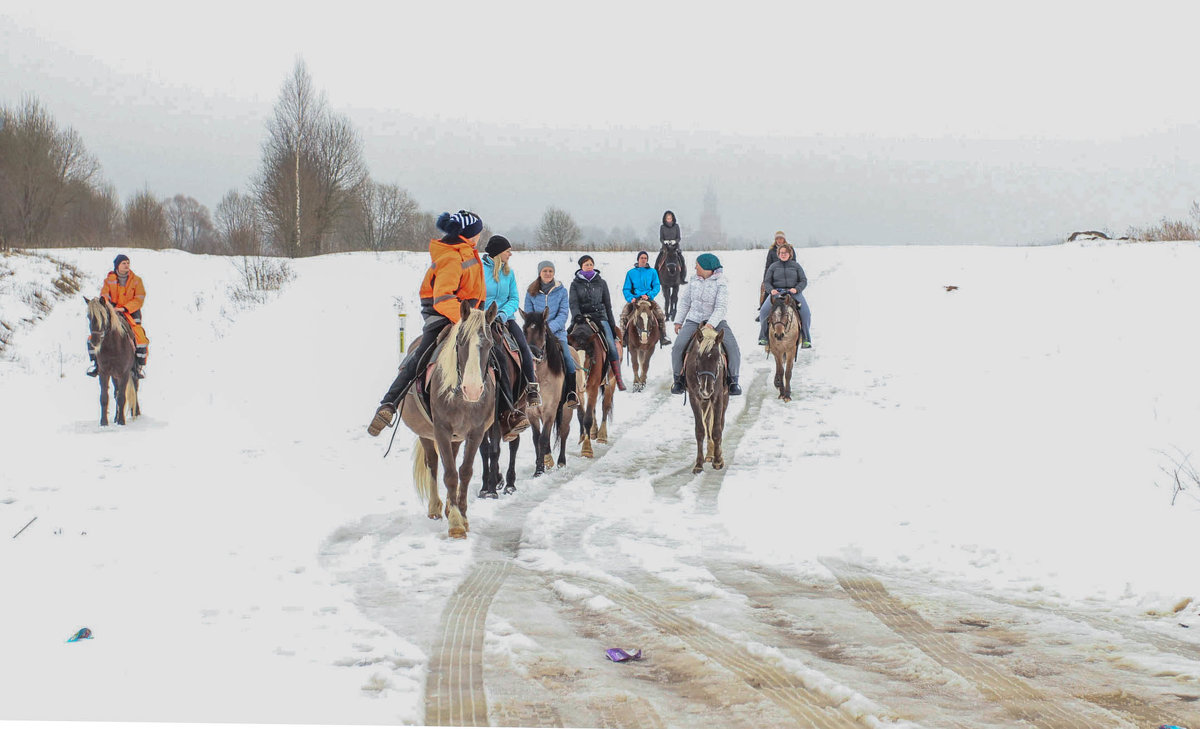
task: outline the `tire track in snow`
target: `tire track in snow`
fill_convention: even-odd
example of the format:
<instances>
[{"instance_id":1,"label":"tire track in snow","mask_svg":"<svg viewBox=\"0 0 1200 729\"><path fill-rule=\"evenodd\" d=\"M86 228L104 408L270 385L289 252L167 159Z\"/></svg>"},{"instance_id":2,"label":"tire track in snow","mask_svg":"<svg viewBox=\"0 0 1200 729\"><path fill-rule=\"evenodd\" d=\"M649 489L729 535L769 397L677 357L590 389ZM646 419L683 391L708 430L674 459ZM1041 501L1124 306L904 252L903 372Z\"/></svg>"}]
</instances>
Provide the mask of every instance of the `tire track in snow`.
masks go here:
<instances>
[{"instance_id":1,"label":"tire track in snow","mask_svg":"<svg viewBox=\"0 0 1200 729\"><path fill-rule=\"evenodd\" d=\"M1002 706L1012 717L1046 729L1088 729L1105 724L1105 716L1090 718L1081 710L1067 710L1058 706L1062 698L1049 696L1016 677L1006 674L962 651L947 637L941 634L928 622L889 593L880 581L861 569L836 559L828 558L820 560L834 575L838 582L851 598L892 630L939 664L970 682L985 698Z\"/></svg>"}]
</instances>

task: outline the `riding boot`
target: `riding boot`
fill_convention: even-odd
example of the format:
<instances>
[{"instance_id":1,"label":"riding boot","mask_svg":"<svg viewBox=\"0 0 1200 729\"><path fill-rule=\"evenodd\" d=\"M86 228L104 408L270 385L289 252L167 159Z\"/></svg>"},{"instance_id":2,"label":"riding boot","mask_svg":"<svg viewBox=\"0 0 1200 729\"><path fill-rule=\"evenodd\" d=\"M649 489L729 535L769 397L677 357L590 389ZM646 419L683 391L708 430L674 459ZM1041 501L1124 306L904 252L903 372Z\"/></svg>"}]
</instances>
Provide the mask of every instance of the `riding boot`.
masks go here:
<instances>
[{"instance_id":1,"label":"riding boot","mask_svg":"<svg viewBox=\"0 0 1200 729\"><path fill-rule=\"evenodd\" d=\"M501 415L501 429L503 442L510 442L517 439L521 433L528 428L530 424L527 417L522 411L514 409L507 409Z\"/></svg>"},{"instance_id":2,"label":"riding boot","mask_svg":"<svg viewBox=\"0 0 1200 729\"><path fill-rule=\"evenodd\" d=\"M686 385L684 377L682 374L675 374L673 384L671 390L671 394L679 395L684 393L686 389Z\"/></svg>"},{"instance_id":3,"label":"riding boot","mask_svg":"<svg viewBox=\"0 0 1200 729\"><path fill-rule=\"evenodd\" d=\"M98 364L96 358L95 352L89 349L89 356L91 363L89 370L85 373L88 377L98 377Z\"/></svg>"},{"instance_id":4,"label":"riding boot","mask_svg":"<svg viewBox=\"0 0 1200 729\"><path fill-rule=\"evenodd\" d=\"M135 373L138 380L146 378L145 372L145 368L147 360L147 345L138 345L135 352Z\"/></svg>"},{"instance_id":5,"label":"riding boot","mask_svg":"<svg viewBox=\"0 0 1200 729\"><path fill-rule=\"evenodd\" d=\"M734 376L730 376L727 380L729 387L729 394L732 396L739 396L743 394L742 390L738 382L738 377Z\"/></svg>"},{"instance_id":6,"label":"riding boot","mask_svg":"<svg viewBox=\"0 0 1200 729\"><path fill-rule=\"evenodd\" d=\"M620 391L626 391L626 387L622 379L620 371L620 361L609 362L612 374Z\"/></svg>"},{"instance_id":7,"label":"riding boot","mask_svg":"<svg viewBox=\"0 0 1200 729\"><path fill-rule=\"evenodd\" d=\"M368 434L374 437L379 435L383 428L390 427L393 423L396 412L396 407L389 403L384 403L379 406L368 427Z\"/></svg>"},{"instance_id":8,"label":"riding boot","mask_svg":"<svg viewBox=\"0 0 1200 729\"><path fill-rule=\"evenodd\" d=\"M528 382L526 388L526 399L527 407L540 407L543 403L540 394L540 387L538 382Z\"/></svg>"}]
</instances>

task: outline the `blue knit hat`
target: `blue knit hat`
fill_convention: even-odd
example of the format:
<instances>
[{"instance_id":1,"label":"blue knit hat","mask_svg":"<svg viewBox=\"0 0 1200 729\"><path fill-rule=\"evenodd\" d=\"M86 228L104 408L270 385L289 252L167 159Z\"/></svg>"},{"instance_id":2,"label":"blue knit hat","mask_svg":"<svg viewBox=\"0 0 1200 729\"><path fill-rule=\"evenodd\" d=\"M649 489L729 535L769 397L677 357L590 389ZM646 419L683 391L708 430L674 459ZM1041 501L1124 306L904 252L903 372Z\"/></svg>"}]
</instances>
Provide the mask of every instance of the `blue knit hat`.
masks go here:
<instances>
[{"instance_id":1,"label":"blue knit hat","mask_svg":"<svg viewBox=\"0 0 1200 729\"><path fill-rule=\"evenodd\" d=\"M705 270L714 271L722 267L718 257L708 252L697 257L696 262L701 268Z\"/></svg>"},{"instance_id":2,"label":"blue knit hat","mask_svg":"<svg viewBox=\"0 0 1200 729\"><path fill-rule=\"evenodd\" d=\"M443 212L436 220L437 229L451 236L457 235L465 239L469 239L481 233L483 226L482 220L475 214L465 210L461 210L454 214Z\"/></svg>"},{"instance_id":3,"label":"blue knit hat","mask_svg":"<svg viewBox=\"0 0 1200 729\"><path fill-rule=\"evenodd\" d=\"M130 260L128 256L124 254L120 254L115 257L113 264L113 270L116 271L121 262L128 261Z\"/></svg>"}]
</instances>

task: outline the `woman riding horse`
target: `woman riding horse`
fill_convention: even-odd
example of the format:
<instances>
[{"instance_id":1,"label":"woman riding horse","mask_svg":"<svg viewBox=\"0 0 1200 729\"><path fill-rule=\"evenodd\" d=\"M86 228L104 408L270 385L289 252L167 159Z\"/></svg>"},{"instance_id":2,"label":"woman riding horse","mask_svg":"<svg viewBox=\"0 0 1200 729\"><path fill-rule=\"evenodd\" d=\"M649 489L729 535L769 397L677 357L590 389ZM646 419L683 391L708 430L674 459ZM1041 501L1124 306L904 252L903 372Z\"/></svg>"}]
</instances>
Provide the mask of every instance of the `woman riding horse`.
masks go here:
<instances>
[{"instance_id":1,"label":"woman riding horse","mask_svg":"<svg viewBox=\"0 0 1200 729\"><path fill-rule=\"evenodd\" d=\"M572 408L578 407L579 403L575 390L576 372L576 365L568 344L566 327L570 311L568 292L565 286L555 278L555 266L550 260L543 260L538 264L539 276L527 287L523 309L527 312L545 312L546 326L551 334L560 343L565 362L566 372L566 390L564 403L565 407Z\"/></svg>"},{"instance_id":2,"label":"woman riding horse","mask_svg":"<svg viewBox=\"0 0 1200 729\"><path fill-rule=\"evenodd\" d=\"M619 389L626 390L620 374L621 360L615 344L614 335L616 324L613 314L608 286L596 269L593 257L585 254L577 261L580 267L572 281L569 298L570 308L574 320L587 319L597 326L603 338L610 367Z\"/></svg>"},{"instance_id":3,"label":"woman riding horse","mask_svg":"<svg viewBox=\"0 0 1200 729\"><path fill-rule=\"evenodd\" d=\"M802 325L802 348L811 348L811 342L809 337L811 314L807 303L802 293L807 285L807 279L803 269L798 262L794 260L794 249L788 244L778 247L778 256L779 260L769 266L764 277L763 288L773 297L789 294L798 306ZM759 315L757 319L760 323L759 345L764 347L767 343L768 316L773 305L769 298L761 303Z\"/></svg>"},{"instance_id":4,"label":"woman riding horse","mask_svg":"<svg viewBox=\"0 0 1200 729\"><path fill-rule=\"evenodd\" d=\"M711 253L705 253L697 258L695 266L696 276L682 297L675 319L675 330L677 337L672 352L673 384L671 394L683 394L687 388L682 373L684 354L692 337L700 327L720 330L723 334L723 343L729 357L729 395L741 395L742 391L738 383L740 364L740 351L735 337L726 320L728 305L728 283L725 279L719 259Z\"/></svg>"},{"instance_id":5,"label":"woman riding horse","mask_svg":"<svg viewBox=\"0 0 1200 729\"><path fill-rule=\"evenodd\" d=\"M671 343L666 334L666 321L663 311L654 300L662 289L658 272L649 266L647 251L639 251L636 258L636 265L627 272L622 292L627 303L621 315L621 329L627 329L627 322L638 301L648 301L653 309L654 315L659 324L660 336L659 342L662 347Z\"/></svg>"}]
</instances>

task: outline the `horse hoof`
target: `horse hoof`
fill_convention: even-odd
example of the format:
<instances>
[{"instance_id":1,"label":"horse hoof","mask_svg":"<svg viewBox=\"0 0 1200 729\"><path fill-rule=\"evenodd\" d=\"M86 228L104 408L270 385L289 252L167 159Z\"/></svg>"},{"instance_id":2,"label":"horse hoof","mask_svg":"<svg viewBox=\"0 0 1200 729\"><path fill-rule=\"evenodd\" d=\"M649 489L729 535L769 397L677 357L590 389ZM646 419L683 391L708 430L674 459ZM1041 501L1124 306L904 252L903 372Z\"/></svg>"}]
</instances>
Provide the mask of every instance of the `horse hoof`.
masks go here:
<instances>
[{"instance_id":1,"label":"horse hoof","mask_svg":"<svg viewBox=\"0 0 1200 729\"><path fill-rule=\"evenodd\" d=\"M428 518L432 520L440 520L442 519L442 515L440 513L434 514L432 513L428 515Z\"/></svg>"},{"instance_id":2,"label":"horse hoof","mask_svg":"<svg viewBox=\"0 0 1200 729\"><path fill-rule=\"evenodd\" d=\"M693 475L694 474L698 474L702 472L703 470L703 465L696 465L692 470Z\"/></svg>"},{"instance_id":3,"label":"horse hoof","mask_svg":"<svg viewBox=\"0 0 1200 729\"><path fill-rule=\"evenodd\" d=\"M592 448L586 447L581 450L581 456L585 458L593 458L594 454Z\"/></svg>"},{"instance_id":4,"label":"horse hoof","mask_svg":"<svg viewBox=\"0 0 1200 729\"><path fill-rule=\"evenodd\" d=\"M715 470L719 470L723 469L724 465L723 460L713 460L712 466Z\"/></svg>"},{"instance_id":5,"label":"horse hoof","mask_svg":"<svg viewBox=\"0 0 1200 729\"><path fill-rule=\"evenodd\" d=\"M504 494L509 495L515 493L517 489L513 486L509 485L504 488Z\"/></svg>"},{"instance_id":6,"label":"horse hoof","mask_svg":"<svg viewBox=\"0 0 1200 729\"><path fill-rule=\"evenodd\" d=\"M456 539L465 539L467 535L466 533L467 531L465 527L453 527L449 529L449 537Z\"/></svg>"},{"instance_id":7,"label":"horse hoof","mask_svg":"<svg viewBox=\"0 0 1200 729\"><path fill-rule=\"evenodd\" d=\"M497 499L498 495L496 491L492 489L482 489L479 493L479 498Z\"/></svg>"}]
</instances>

